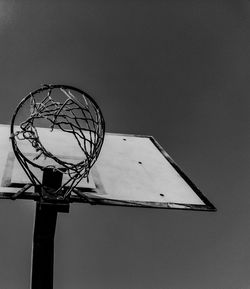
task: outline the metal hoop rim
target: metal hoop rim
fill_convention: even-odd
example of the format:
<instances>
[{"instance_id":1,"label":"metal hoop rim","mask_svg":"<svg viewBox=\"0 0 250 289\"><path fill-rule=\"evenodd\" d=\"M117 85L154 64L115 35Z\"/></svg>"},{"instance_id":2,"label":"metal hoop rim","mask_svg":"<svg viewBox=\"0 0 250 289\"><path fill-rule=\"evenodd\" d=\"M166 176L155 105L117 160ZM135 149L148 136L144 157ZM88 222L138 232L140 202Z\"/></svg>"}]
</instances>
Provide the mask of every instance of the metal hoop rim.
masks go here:
<instances>
[{"instance_id":1,"label":"metal hoop rim","mask_svg":"<svg viewBox=\"0 0 250 289\"><path fill-rule=\"evenodd\" d=\"M52 84L45 84L39 88L31 92L22 99L16 108L12 116L10 127L10 132L11 136L10 137L12 145L13 150L16 157L18 159L19 159L21 155L29 164L42 170L45 168L36 164L29 160L20 150L16 143L14 132L15 120L17 115L19 111L23 105L31 96L42 92L49 89L55 89L59 88L71 90L75 91L85 96L93 103L95 107L98 111L103 128L104 135L105 133L105 123L104 118L102 112L94 98L92 97L86 92L80 89L73 86L68 85ZM95 158L96 159L97 159L101 150L102 144L103 146L103 140L99 149L98 153ZM74 165L77 166L83 164L86 160L84 160ZM81 105L81 103L78 104Z\"/></svg>"}]
</instances>

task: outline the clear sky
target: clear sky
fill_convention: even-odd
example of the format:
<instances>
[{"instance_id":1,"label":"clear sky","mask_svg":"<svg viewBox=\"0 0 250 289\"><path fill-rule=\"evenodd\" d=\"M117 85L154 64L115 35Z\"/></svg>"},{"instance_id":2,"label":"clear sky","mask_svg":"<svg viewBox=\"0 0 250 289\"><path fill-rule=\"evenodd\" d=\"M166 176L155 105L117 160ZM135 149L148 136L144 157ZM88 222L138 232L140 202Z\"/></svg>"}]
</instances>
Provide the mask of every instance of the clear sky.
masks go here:
<instances>
[{"instance_id":1,"label":"clear sky","mask_svg":"<svg viewBox=\"0 0 250 289\"><path fill-rule=\"evenodd\" d=\"M250 289L250 283L250 193L250 139L249 135L250 115L249 81L250 45L250 1L210 1L104 0L67 1L59 0L30 1L26 0L0 0L0 123L8 124L15 107L21 98L44 83L68 84L84 89L94 96L104 113L108 131L115 132L153 135L208 198L219 209L216 213L95 206L83 204L71 205L70 214L59 214L55 244L55 289ZM28 289L29 283L34 207L34 203L26 201L4 201L0 201L0 289Z\"/></svg>"}]
</instances>

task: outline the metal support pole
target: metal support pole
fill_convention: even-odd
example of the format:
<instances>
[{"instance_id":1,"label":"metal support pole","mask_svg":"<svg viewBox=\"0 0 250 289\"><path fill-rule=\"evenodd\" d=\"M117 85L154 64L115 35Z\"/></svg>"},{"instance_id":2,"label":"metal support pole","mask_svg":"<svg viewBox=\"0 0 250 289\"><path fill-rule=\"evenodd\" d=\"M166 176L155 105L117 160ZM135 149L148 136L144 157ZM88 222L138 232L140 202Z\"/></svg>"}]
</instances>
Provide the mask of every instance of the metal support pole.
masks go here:
<instances>
[{"instance_id":1,"label":"metal support pole","mask_svg":"<svg viewBox=\"0 0 250 289\"><path fill-rule=\"evenodd\" d=\"M56 197L53 194L53 189L54 191L61 186L62 177L58 171L54 171L51 169L45 169L43 176L43 186L47 188L51 189L51 198L45 191L43 197L40 201L37 201L36 208L36 212L34 229L33 244L33 256L31 284L31 289L53 289L53 281L54 249L54 241L57 217L57 212L69 212L69 201L58 201Z\"/></svg>"},{"instance_id":2,"label":"metal support pole","mask_svg":"<svg viewBox=\"0 0 250 289\"><path fill-rule=\"evenodd\" d=\"M36 212L34 232L33 243L33 253L32 276L32 289L53 289L53 275L54 253L54 240L56 224L57 216L57 211L52 207L44 206L38 203L37 202L36 208Z\"/></svg>"}]
</instances>

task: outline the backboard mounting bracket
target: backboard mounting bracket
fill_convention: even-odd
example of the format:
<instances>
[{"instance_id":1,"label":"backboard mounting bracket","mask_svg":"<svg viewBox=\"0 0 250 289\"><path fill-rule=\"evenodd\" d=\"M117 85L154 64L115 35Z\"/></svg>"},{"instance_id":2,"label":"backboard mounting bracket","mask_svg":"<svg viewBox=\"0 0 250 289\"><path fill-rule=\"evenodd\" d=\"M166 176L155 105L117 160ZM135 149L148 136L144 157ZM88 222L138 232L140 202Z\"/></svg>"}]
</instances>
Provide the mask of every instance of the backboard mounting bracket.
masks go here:
<instances>
[{"instance_id":1,"label":"backboard mounting bracket","mask_svg":"<svg viewBox=\"0 0 250 289\"><path fill-rule=\"evenodd\" d=\"M15 200L22 196L27 190L33 186L33 184L27 184L25 185L16 193L10 197L10 199Z\"/></svg>"}]
</instances>

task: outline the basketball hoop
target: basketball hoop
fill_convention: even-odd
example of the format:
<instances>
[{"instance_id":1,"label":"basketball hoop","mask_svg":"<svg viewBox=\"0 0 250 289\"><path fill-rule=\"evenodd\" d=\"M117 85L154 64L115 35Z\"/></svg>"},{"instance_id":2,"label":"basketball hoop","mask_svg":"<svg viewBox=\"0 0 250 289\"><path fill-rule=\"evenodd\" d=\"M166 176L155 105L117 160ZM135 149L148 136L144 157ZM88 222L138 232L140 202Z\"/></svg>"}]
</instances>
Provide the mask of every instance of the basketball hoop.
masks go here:
<instances>
[{"instance_id":1,"label":"basketball hoop","mask_svg":"<svg viewBox=\"0 0 250 289\"><path fill-rule=\"evenodd\" d=\"M20 103L17 107L13 115L11 122L11 139L13 150L18 161L29 178L31 185L35 186L36 190L43 199L65 200L71 193L80 181L84 178L88 179L89 171L94 164L98 157L104 140L105 130L105 122L101 111L94 99L85 92L77 88L64 85L45 85L40 88L28 94ZM65 145L65 149L70 150L77 148L79 157L76 159L65 159L64 155L57 155L57 146ZM42 128L49 129L51 139L55 135L60 135L61 139L61 143L55 143L53 147L46 147L46 138L42 138ZM65 139L69 140L69 135L72 142L65 144ZM67 180L62 183L63 178ZM62 138L65 134L67 138ZM24 148L29 147L28 151Z\"/></svg>"}]
</instances>

